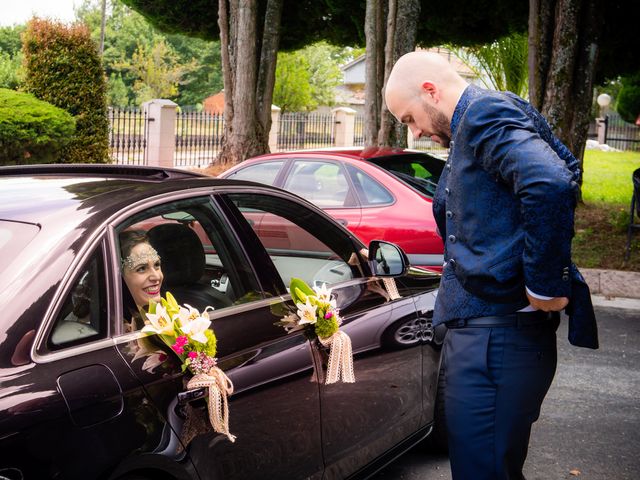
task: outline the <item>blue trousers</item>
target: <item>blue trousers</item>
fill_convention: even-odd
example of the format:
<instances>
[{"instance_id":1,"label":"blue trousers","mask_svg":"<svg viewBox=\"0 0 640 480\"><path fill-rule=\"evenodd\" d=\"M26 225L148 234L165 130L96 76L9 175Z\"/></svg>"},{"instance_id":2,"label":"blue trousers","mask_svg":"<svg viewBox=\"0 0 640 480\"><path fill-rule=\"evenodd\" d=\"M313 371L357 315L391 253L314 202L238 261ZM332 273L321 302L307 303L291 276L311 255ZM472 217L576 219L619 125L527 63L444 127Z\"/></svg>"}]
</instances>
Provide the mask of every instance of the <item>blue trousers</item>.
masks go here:
<instances>
[{"instance_id":1,"label":"blue trousers","mask_svg":"<svg viewBox=\"0 0 640 480\"><path fill-rule=\"evenodd\" d=\"M531 425L538 419L541 405L554 377L557 361L556 338L555 332L558 324L556 320L542 325L498 327L467 327L448 329L444 344L445 380L445 415L448 435L452 480L523 480L522 468L527 454Z\"/></svg>"}]
</instances>

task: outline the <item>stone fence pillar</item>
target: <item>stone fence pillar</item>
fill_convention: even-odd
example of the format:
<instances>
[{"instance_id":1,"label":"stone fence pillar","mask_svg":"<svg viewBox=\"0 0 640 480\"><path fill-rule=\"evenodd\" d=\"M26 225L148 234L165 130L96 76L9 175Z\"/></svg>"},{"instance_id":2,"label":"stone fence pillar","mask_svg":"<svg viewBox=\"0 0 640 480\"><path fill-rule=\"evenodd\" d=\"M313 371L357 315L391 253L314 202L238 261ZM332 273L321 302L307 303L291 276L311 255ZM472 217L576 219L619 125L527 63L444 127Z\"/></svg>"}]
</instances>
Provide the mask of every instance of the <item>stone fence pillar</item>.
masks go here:
<instances>
[{"instance_id":1,"label":"stone fence pillar","mask_svg":"<svg viewBox=\"0 0 640 480\"><path fill-rule=\"evenodd\" d=\"M597 140L599 144L605 144L606 142L607 132L608 120L606 116L604 117L600 117L596 118L597 134Z\"/></svg>"},{"instance_id":2,"label":"stone fence pillar","mask_svg":"<svg viewBox=\"0 0 640 480\"><path fill-rule=\"evenodd\" d=\"M271 111L271 126L269 134L269 139L268 141L270 152L276 152L278 148L278 135L280 127L280 122L281 108L280 108L272 104Z\"/></svg>"},{"instance_id":3,"label":"stone fence pillar","mask_svg":"<svg viewBox=\"0 0 640 480\"><path fill-rule=\"evenodd\" d=\"M143 103L142 108L146 112L148 121L147 152L146 164L150 166L169 167L174 167L175 141L176 117L176 109L178 105L170 100L162 99L154 99Z\"/></svg>"},{"instance_id":4,"label":"stone fence pillar","mask_svg":"<svg viewBox=\"0 0 640 480\"><path fill-rule=\"evenodd\" d=\"M356 110L346 107L340 107L332 110L334 117L334 125L335 129L334 140L334 145L337 147L350 147L354 145L354 132L355 118Z\"/></svg>"}]
</instances>

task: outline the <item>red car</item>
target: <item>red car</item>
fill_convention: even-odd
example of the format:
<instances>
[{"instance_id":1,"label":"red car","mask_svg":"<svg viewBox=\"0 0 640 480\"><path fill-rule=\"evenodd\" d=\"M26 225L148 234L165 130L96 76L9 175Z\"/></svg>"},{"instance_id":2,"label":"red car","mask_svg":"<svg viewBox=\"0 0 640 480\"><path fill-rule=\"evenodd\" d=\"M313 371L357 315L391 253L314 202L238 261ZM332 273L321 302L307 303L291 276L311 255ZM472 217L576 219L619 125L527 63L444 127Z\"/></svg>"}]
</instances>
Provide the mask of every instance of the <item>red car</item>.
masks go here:
<instances>
[{"instance_id":1,"label":"red car","mask_svg":"<svg viewBox=\"0 0 640 480\"><path fill-rule=\"evenodd\" d=\"M385 148L324 149L284 152L259 156L243 162L222 173L219 177L250 180L279 187L299 195L323 209L359 237L365 244L374 239L386 240L400 245L409 257L411 264L441 271L443 260L443 243L437 232L432 210L432 200L438 180L445 165L445 160L427 153L413 150Z\"/></svg>"}]
</instances>

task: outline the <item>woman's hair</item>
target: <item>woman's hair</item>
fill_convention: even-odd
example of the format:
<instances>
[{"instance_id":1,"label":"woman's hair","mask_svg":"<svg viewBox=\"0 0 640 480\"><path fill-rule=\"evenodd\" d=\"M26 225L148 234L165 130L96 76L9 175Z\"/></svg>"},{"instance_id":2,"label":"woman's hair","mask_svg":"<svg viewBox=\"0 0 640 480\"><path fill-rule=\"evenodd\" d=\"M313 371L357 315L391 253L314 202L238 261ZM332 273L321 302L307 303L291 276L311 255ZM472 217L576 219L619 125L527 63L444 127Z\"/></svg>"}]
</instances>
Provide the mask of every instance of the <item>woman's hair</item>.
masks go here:
<instances>
[{"instance_id":1,"label":"woman's hair","mask_svg":"<svg viewBox=\"0 0 640 480\"><path fill-rule=\"evenodd\" d=\"M145 243L149 244L150 242L149 238L145 230L127 230L120 232L119 237L121 261L128 257L131 253L132 249L137 245L141 243Z\"/></svg>"},{"instance_id":2,"label":"woman's hair","mask_svg":"<svg viewBox=\"0 0 640 480\"><path fill-rule=\"evenodd\" d=\"M141 243L150 243L147 233L143 230L126 230L119 233L119 238L121 262L128 257L135 246ZM123 311L126 321L133 316L139 315L137 306L129 289L124 280L124 276L121 274L121 286L123 305Z\"/></svg>"}]
</instances>

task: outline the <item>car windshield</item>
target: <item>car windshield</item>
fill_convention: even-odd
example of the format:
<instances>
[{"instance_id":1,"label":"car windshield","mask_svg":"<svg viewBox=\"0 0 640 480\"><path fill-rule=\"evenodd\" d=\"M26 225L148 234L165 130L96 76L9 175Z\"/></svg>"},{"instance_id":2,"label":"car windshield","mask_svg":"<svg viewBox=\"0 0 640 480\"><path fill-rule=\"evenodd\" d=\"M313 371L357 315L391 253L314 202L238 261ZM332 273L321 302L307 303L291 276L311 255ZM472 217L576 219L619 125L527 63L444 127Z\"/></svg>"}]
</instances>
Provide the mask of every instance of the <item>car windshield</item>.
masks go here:
<instances>
[{"instance_id":1,"label":"car windshield","mask_svg":"<svg viewBox=\"0 0 640 480\"><path fill-rule=\"evenodd\" d=\"M4 259L9 259L16 258L23 249L35 236L39 232L39 227L33 224L4 220L0 220L0 257ZM0 262L0 276L4 271L11 262Z\"/></svg>"},{"instance_id":2,"label":"car windshield","mask_svg":"<svg viewBox=\"0 0 640 480\"><path fill-rule=\"evenodd\" d=\"M401 180L420 193L431 198L434 196L436 187L445 164L444 160L424 154L417 154L413 155L399 155L386 157L372 158L368 160L386 170Z\"/></svg>"}]
</instances>

